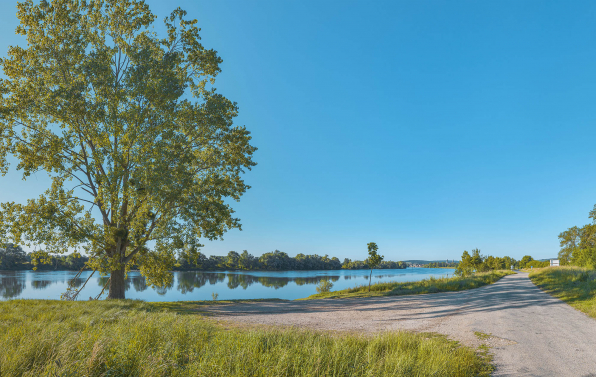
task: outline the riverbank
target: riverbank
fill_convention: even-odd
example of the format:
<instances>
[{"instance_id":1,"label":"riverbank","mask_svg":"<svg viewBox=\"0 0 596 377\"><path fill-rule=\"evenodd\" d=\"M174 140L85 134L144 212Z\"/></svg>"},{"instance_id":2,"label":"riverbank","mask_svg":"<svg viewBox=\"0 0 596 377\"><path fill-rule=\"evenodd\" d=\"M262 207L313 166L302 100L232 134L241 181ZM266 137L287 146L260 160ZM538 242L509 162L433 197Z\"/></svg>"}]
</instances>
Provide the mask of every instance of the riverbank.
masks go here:
<instances>
[{"instance_id":1,"label":"riverbank","mask_svg":"<svg viewBox=\"0 0 596 377\"><path fill-rule=\"evenodd\" d=\"M491 369L488 359L474 351L442 336L420 333L394 332L372 335L337 333L290 328L258 327L241 328L221 325L200 315L189 305L182 311L172 303L147 303L129 300L114 301L70 302L34 300L11 300L0 304L0 375L5 376L42 375L81 375L94 376L117 375L154 376L422 376L465 376L488 375Z\"/></svg>"},{"instance_id":2,"label":"riverbank","mask_svg":"<svg viewBox=\"0 0 596 377\"><path fill-rule=\"evenodd\" d=\"M474 274L467 277L437 278L431 278L413 282L397 282L379 283L371 285L370 291L368 285L363 285L353 288L337 291L318 293L304 299L339 298L404 295L459 291L476 288L496 282L503 277L515 273L507 270L500 270Z\"/></svg>"},{"instance_id":3,"label":"riverbank","mask_svg":"<svg viewBox=\"0 0 596 377\"><path fill-rule=\"evenodd\" d=\"M548 267L534 270L528 274L533 283L553 296L562 300L571 306L585 313L591 317L596 319L596 270L592 270L585 268L570 266L562 266L558 267Z\"/></svg>"}]
</instances>

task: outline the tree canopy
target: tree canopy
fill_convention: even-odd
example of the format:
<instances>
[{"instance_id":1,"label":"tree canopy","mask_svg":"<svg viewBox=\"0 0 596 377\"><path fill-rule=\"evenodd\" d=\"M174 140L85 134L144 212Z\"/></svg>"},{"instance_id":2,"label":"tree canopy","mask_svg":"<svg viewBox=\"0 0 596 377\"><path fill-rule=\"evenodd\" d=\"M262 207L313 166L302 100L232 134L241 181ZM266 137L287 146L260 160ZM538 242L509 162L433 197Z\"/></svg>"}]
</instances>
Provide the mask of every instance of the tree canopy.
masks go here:
<instances>
[{"instance_id":1,"label":"tree canopy","mask_svg":"<svg viewBox=\"0 0 596 377\"><path fill-rule=\"evenodd\" d=\"M0 81L0 171L5 174L13 157L25 180L37 171L45 171L51 178L51 186L40 196L25 203L2 203L0 209L0 241L24 245L41 244L45 253L86 252L91 268L111 275L108 298L124 298L124 277L130 265L136 264L151 286L168 285L177 254L185 254L189 260L197 257L200 238L220 239L226 231L242 227L227 199L239 200L248 188L241 175L254 165L250 133L245 128L232 124L238 110L236 104L217 92L213 85L222 61L215 51L201 45L197 20L187 20L185 11L176 8L164 21L165 35L160 37L150 28L156 17L142 0L55 0L36 4L28 0L17 5L20 24L16 31L27 39L26 47L10 46L7 57L0 60L6 78ZM34 261L45 258L41 252Z\"/></svg>"},{"instance_id":2,"label":"tree canopy","mask_svg":"<svg viewBox=\"0 0 596 377\"><path fill-rule=\"evenodd\" d=\"M574 226L559 234L559 237L561 249L558 256L562 265L570 264L583 267L596 268L596 204L588 216L593 222L580 227Z\"/></svg>"},{"instance_id":3,"label":"tree canopy","mask_svg":"<svg viewBox=\"0 0 596 377\"><path fill-rule=\"evenodd\" d=\"M485 256L480 254L480 249L476 248L472 250L471 256L468 251L464 251L462 255L461 260L458 264L454 273L458 276L468 276L476 272L484 272L494 270L510 269L512 267L519 267L519 262L508 256L501 257ZM531 260L532 258L528 256Z\"/></svg>"},{"instance_id":4,"label":"tree canopy","mask_svg":"<svg viewBox=\"0 0 596 377\"><path fill-rule=\"evenodd\" d=\"M376 243L375 242L371 242L367 244L368 254L369 255L366 261L371 271L370 273L369 282L369 291L370 293L370 289L372 277L372 270L377 267L381 263L384 258L382 255L378 254L378 247Z\"/></svg>"}]
</instances>

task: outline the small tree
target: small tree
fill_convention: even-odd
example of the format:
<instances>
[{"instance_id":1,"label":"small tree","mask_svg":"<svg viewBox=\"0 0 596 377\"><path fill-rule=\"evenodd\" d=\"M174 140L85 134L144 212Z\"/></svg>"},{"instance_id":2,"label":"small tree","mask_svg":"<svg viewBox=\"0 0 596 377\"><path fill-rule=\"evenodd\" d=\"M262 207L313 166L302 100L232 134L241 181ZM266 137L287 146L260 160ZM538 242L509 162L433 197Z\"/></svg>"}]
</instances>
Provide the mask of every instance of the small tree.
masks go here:
<instances>
[{"instance_id":1,"label":"small tree","mask_svg":"<svg viewBox=\"0 0 596 377\"><path fill-rule=\"evenodd\" d=\"M456 275L465 277L471 274L474 268L472 262L472 258L468 252L469 251L464 251L461 258L461 262L457 265L455 272Z\"/></svg>"},{"instance_id":2,"label":"small tree","mask_svg":"<svg viewBox=\"0 0 596 377\"><path fill-rule=\"evenodd\" d=\"M366 261L368 265L371 270L369 280L369 293L370 291L371 284L372 278L372 270L378 266L380 264L384 257L383 256L378 254L377 251L378 251L378 247L376 243L375 242L371 242L367 244L369 257L368 257Z\"/></svg>"},{"instance_id":3,"label":"small tree","mask_svg":"<svg viewBox=\"0 0 596 377\"><path fill-rule=\"evenodd\" d=\"M531 262L534 260L531 256L527 255L520 260L519 264L522 269L527 267L529 265L527 264Z\"/></svg>"}]
</instances>

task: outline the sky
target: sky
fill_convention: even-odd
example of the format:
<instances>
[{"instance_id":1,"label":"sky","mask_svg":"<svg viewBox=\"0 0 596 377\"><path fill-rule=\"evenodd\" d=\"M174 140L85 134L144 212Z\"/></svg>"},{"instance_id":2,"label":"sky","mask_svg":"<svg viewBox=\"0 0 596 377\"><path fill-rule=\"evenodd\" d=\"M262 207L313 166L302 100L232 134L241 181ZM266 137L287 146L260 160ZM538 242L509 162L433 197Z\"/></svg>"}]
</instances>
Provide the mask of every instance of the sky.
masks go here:
<instances>
[{"instance_id":1,"label":"sky","mask_svg":"<svg viewBox=\"0 0 596 377\"><path fill-rule=\"evenodd\" d=\"M217 50L223 61L215 86L221 94L238 103L240 110L235 123L251 130L257 166L244 177L251 188L234 207L243 229L228 231L223 240L203 242L206 255L223 255L232 250L258 255L278 249L293 256L299 253L366 259L368 242L376 242L387 260L425 259L430 260L459 259L463 251L479 248L484 255L544 258L556 257L559 249L558 234L572 226L586 224L596 199L596 1L351 1L181 0L148 2L160 21L178 5L199 22L203 46ZM14 168L0 180L0 201L23 201L36 195L48 183L41 172L25 182ZM17 23L15 1L0 0L0 56L5 56L8 46L24 42L13 34Z\"/></svg>"}]
</instances>

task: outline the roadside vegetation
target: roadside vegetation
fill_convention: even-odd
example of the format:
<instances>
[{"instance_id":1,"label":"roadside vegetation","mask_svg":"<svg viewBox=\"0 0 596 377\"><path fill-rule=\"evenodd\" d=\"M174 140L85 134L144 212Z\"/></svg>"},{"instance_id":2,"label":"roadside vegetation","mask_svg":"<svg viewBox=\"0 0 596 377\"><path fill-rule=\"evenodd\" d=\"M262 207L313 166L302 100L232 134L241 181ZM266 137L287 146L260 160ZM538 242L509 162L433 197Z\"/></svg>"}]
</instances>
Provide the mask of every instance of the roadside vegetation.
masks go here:
<instances>
[{"instance_id":1,"label":"roadside vegetation","mask_svg":"<svg viewBox=\"0 0 596 377\"><path fill-rule=\"evenodd\" d=\"M478 248L472 249L471 253L464 251L461 257L461 261L457 264L455 274L461 276L467 276L479 272L484 272L496 270L503 270L531 268L531 267L538 268L545 267L550 265L550 260L541 261L533 259L530 255L526 255L519 261L508 256L500 257L495 257L490 255L486 256L480 254L480 250Z\"/></svg>"},{"instance_id":2,"label":"roadside vegetation","mask_svg":"<svg viewBox=\"0 0 596 377\"><path fill-rule=\"evenodd\" d=\"M13 300L0 303L0 376L109 376L399 376L465 376L488 375L491 369L488 359L469 348L441 336L400 332L370 336L307 331L295 329L245 328L226 328L200 316L195 310L199 303L148 303L126 300L71 302L33 300Z\"/></svg>"},{"instance_id":3,"label":"roadside vegetation","mask_svg":"<svg viewBox=\"0 0 596 377\"><path fill-rule=\"evenodd\" d=\"M559 234L559 238L561 249L558 256L561 267L535 269L530 272L529 276L533 283L545 291L592 317L596 319L596 204L588 215L592 222L580 227L574 226Z\"/></svg>"},{"instance_id":4,"label":"roadside vegetation","mask_svg":"<svg viewBox=\"0 0 596 377\"><path fill-rule=\"evenodd\" d=\"M571 265L596 269L596 204L589 213L588 217L592 220L592 224L587 224L581 227L574 226L559 234L559 237L561 249L558 256L561 265Z\"/></svg>"},{"instance_id":5,"label":"roadside vegetation","mask_svg":"<svg viewBox=\"0 0 596 377\"><path fill-rule=\"evenodd\" d=\"M532 271L529 276L533 283L550 294L564 301L568 304L596 319L596 270L574 266L563 266L561 267L546 268Z\"/></svg>"},{"instance_id":6,"label":"roadside vegetation","mask_svg":"<svg viewBox=\"0 0 596 377\"><path fill-rule=\"evenodd\" d=\"M378 283L371 286L370 291L368 286L360 286L353 288L343 290L324 293L319 293L308 297L305 299L335 298L382 296L405 295L458 291L476 288L493 283L506 276L514 273L505 269L496 271L477 273L466 276L457 276L449 278L432 278L414 282L398 282Z\"/></svg>"}]
</instances>

